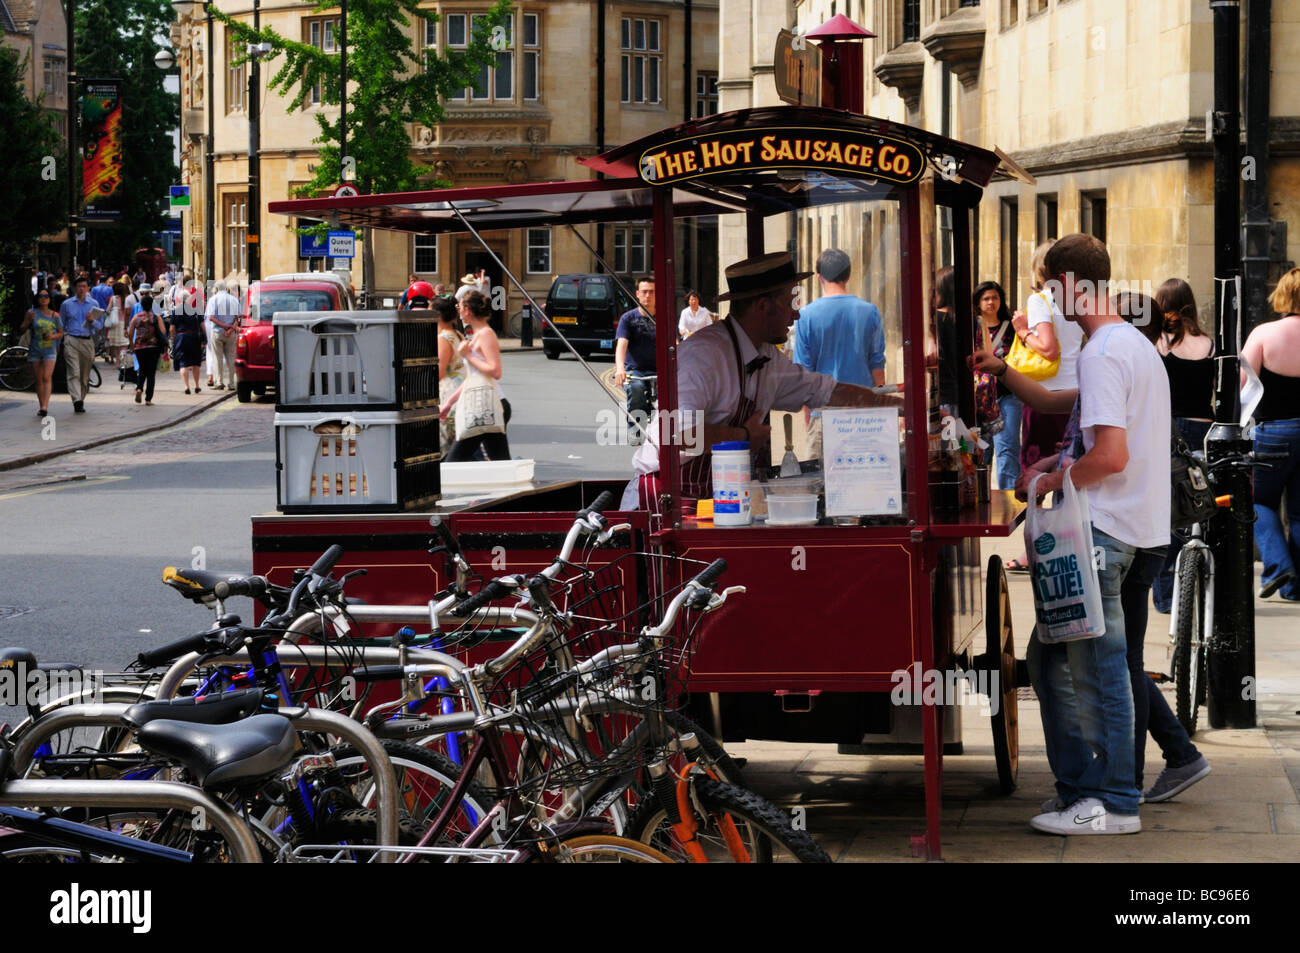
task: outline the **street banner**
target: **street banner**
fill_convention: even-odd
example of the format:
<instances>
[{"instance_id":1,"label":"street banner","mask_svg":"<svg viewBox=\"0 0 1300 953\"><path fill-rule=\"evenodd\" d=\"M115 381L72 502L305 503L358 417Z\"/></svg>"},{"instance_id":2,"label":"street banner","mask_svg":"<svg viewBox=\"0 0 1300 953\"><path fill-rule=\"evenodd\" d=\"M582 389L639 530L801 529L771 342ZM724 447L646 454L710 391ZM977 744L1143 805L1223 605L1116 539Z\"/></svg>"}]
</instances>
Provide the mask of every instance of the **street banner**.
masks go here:
<instances>
[{"instance_id":1,"label":"street banner","mask_svg":"<svg viewBox=\"0 0 1300 953\"><path fill-rule=\"evenodd\" d=\"M120 221L122 216L120 208L123 166L122 119L122 81L115 79L84 81L81 85L81 112L83 155L82 162L82 196L84 207L82 219L88 223L111 223Z\"/></svg>"}]
</instances>

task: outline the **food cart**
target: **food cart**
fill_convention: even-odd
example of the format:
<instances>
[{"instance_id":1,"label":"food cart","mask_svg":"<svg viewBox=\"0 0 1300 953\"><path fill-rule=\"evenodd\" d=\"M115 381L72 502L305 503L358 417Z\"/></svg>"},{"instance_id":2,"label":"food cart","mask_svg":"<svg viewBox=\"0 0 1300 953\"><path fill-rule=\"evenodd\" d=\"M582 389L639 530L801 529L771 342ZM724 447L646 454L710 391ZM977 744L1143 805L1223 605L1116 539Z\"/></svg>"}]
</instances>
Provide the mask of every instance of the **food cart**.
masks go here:
<instances>
[{"instance_id":1,"label":"food cart","mask_svg":"<svg viewBox=\"0 0 1300 953\"><path fill-rule=\"evenodd\" d=\"M1003 792L1013 789L1017 768L1017 667L1005 579L999 557L981 558L980 539L1008 536L1022 510L1009 494L971 487L944 448L956 419L974 422L974 386L961 358L973 349L970 213L995 175L1024 175L1003 155L919 129L838 109L807 105L740 110L689 121L583 161L600 179L274 202L271 212L335 221L342 225L441 234L650 220L658 307L659 415L670 419L678 403L675 323L676 258L674 221L693 216L743 216L746 255L764 253L770 219L815 223L818 210L837 209L847 230L860 228L882 294L893 372L904 387L898 412L882 433L875 417L871 459L857 468L839 466L863 446L860 422L849 417L833 439L827 422L821 507L815 525L719 527L681 498L679 447L667 439L661 453L661 517L639 509L612 517L634 527L608 558L640 549L730 564L726 582L748 585L749 593L706 621L692 663L689 685L695 715L724 739L757 738L860 744L876 736L904 742L909 722L925 756L926 828L912 843L918 855L938 858L943 748L960 740L943 723L959 721L959 699L921 689L955 685L949 673L975 673L974 684L989 695L997 773ZM418 603L445 584L439 559L427 555L429 506L416 512L318 512L253 517L254 571L277 577L309 563L331 542L347 551L340 568L370 568L348 591L374 602ZM550 562L573 512L606 490L622 493L621 481L569 481L472 503L447 515L471 561L488 575L539 569ZM951 323L938 320L928 296L946 247L950 248L955 290ZM789 229L798 251L822 244L801 225ZM646 581L628 578L629 602Z\"/></svg>"}]
</instances>

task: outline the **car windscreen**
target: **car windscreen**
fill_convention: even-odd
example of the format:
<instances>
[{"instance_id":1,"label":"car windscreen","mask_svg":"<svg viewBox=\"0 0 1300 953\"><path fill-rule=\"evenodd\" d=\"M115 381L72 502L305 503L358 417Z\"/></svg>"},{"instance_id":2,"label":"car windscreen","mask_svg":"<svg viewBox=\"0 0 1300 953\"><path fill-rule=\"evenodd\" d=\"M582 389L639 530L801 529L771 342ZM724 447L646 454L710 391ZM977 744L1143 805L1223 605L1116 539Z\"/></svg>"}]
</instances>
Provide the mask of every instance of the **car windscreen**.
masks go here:
<instances>
[{"instance_id":1,"label":"car windscreen","mask_svg":"<svg viewBox=\"0 0 1300 953\"><path fill-rule=\"evenodd\" d=\"M549 298L552 305L571 305L576 303L578 299L578 281L561 279L555 282L551 291Z\"/></svg>"},{"instance_id":2,"label":"car windscreen","mask_svg":"<svg viewBox=\"0 0 1300 953\"><path fill-rule=\"evenodd\" d=\"M259 292L253 296L249 317L249 322L269 321L276 312L304 312L333 310L335 306L333 297L327 290L291 289Z\"/></svg>"}]
</instances>

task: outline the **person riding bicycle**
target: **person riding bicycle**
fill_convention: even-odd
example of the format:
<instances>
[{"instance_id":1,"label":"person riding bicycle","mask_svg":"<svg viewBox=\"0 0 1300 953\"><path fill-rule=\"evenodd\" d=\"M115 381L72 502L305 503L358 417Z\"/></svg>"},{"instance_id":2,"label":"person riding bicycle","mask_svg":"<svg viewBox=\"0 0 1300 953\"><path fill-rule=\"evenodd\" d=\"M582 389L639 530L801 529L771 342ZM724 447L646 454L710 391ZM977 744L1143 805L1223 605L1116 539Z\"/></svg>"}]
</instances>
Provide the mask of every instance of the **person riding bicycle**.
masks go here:
<instances>
[{"instance_id":1,"label":"person riding bicycle","mask_svg":"<svg viewBox=\"0 0 1300 953\"><path fill-rule=\"evenodd\" d=\"M617 326L614 383L625 389L629 422L629 444L639 446L644 440L644 434L653 410L651 387L656 374L655 292L654 279L648 276L637 280L636 293L639 305L621 315Z\"/></svg>"}]
</instances>

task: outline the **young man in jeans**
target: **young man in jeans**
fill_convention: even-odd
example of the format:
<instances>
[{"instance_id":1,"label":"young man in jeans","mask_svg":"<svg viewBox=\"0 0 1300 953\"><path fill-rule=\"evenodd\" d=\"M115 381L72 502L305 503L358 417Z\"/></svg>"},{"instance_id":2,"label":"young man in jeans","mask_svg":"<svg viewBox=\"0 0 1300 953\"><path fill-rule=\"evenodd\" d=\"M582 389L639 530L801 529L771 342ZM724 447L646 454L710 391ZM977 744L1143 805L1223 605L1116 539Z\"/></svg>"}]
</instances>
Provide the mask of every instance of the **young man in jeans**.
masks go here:
<instances>
[{"instance_id":1,"label":"young man in jeans","mask_svg":"<svg viewBox=\"0 0 1300 953\"><path fill-rule=\"evenodd\" d=\"M1050 646L1032 638L1028 651L1031 676L1040 701L1047 751L1058 794L1030 824L1037 830L1057 834L1123 834L1141 831L1135 778L1133 697L1126 660L1126 638L1120 588L1136 557L1168 545L1170 516L1169 397L1167 378L1158 354L1144 336L1117 313L1107 294L1111 260L1103 244L1092 236L1073 234L1059 240L1047 254L1045 266L1066 319L1077 322L1089 337L1077 363L1085 454L1067 469L1046 474L1038 483L1039 496L1061 488L1067 473L1076 488L1087 490L1105 624L1104 636Z\"/></svg>"}]
</instances>

